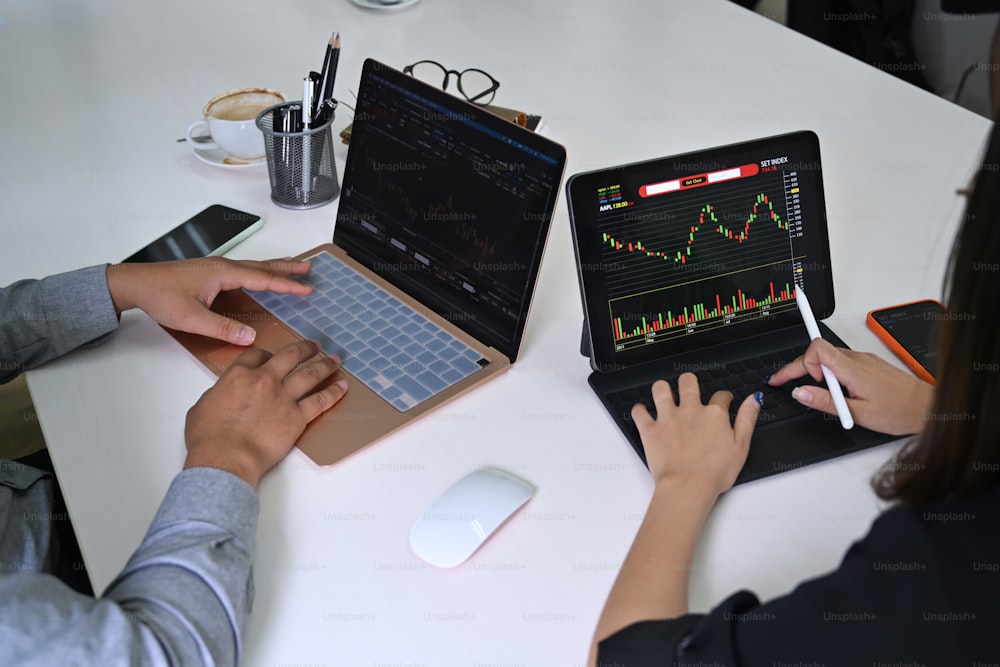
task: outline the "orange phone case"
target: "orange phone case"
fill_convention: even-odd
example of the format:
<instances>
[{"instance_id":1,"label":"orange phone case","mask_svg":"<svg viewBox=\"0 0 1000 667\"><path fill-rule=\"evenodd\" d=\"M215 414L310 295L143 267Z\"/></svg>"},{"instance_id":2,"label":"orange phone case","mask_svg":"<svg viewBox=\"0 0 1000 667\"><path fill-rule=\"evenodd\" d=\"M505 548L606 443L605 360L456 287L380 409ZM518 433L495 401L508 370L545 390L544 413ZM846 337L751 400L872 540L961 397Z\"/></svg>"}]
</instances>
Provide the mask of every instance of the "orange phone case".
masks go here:
<instances>
[{"instance_id":1,"label":"orange phone case","mask_svg":"<svg viewBox=\"0 0 1000 667\"><path fill-rule=\"evenodd\" d=\"M914 301L869 311L866 318L866 324L885 345L916 375L921 379L931 384L936 384L935 378L874 318L873 313L900 308L927 301L932 301L939 304L944 309L944 305L933 299L922 299Z\"/></svg>"}]
</instances>

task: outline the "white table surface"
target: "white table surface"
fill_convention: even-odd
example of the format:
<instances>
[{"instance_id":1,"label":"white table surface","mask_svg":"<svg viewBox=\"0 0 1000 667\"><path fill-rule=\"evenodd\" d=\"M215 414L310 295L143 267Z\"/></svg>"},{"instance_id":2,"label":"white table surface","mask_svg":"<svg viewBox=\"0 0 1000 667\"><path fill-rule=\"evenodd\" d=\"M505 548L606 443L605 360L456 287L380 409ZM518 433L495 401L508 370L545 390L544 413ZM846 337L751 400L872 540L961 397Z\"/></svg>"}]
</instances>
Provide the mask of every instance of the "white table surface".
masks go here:
<instances>
[{"instance_id":1,"label":"white table surface","mask_svg":"<svg viewBox=\"0 0 1000 667\"><path fill-rule=\"evenodd\" d=\"M263 214L267 225L229 255L252 259L291 255L331 238L336 205L305 212L283 210L270 203L266 169L227 171L201 163L178 138L211 95L236 87L267 85L294 97L303 74L319 67L330 32L340 30L344 44L335 94L349 103L365 56L399 66L433 58L452 68L481 67L502 81L496 103L544 115L551 137L568 147L570 173L799 129L813 129L821 139L838 309L828 322L853 348L888 353L863 324L868 309L940 294L943 267L962 205L954 190L968 183L988 130L987 121L722 0L490 2L427 0L395 13L364 10L344 0L168 2L0 0L0 88L4 109L0 132L0 284L122 258L209 204L220 203ZM520 359L509 373L346 461L322 470L296 450L261 484L255 607L245 635L248 665L581 665L603 601L643 514L652 487L647 473L585 384L590 366L578 352L581 312L565 204L559 202ZM184 412L215 379L147 317L129 312L112 340L30 372L28 380L94 585L106 587L140 540L183 456ZM895 447L888 445L738 487L719 501L693 564L692 606L703 611L742 586L766 598L788 591L798 580L830 570L880 510L867 481ZM539 486L535 498L465 565L448 572L422 565L407 547L409 527L427 505L459 476L485 464L506 468ZM333 126L339 132L351 115L343 108ZM341 171L347 147L336 145Z\"/></svg>"}]
</instances>

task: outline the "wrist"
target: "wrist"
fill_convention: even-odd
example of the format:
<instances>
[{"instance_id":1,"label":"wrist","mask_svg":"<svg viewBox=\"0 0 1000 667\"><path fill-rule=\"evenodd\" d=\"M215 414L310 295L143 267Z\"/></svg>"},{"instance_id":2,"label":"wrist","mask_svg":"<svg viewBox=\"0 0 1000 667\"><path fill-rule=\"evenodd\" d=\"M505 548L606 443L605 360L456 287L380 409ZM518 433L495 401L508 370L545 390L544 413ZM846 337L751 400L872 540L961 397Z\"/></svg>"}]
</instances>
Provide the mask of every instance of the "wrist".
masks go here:
<instances>
[{"instance_id":1,"label":"wrist","mask_svg":"<svg viewBox=\"0 0 1000 667\"><path fill-rule=\"evenodd\" d=\"M182 469L201 467L215 468L229 473L241 479L256 490L263 473L254 460L252 456L238 450L225 452L216 448L209 452L197 451L193 452L189 451Z\"/></svg>"},{"instance_id":2,"label":"wrist","mask_svg":"<svg viewBox=\"0 0 1000 667\"><path fill-rule=\"evenodd\" d=\"M112 264L108 266L106 275L108 288L114 308L118 314L137 307L131 291L136 278L136 272L142 270L135 264Z\"/></svg>"},{"instance_id":3,"label":"wrist","mask_svg":"<svg viewBox=\"0 0 1000 667\"><path fill-rule=\"evenodd\" d=\"M916 406L917 409L911 417L910 422L906 431L913 434L920 434L924 429L928 419L932 412L934 404L934 386L921 380L916 380L916 384L910 405Z\"/></svg>"},{"instance_id":4,"label":"wrist","mask_svg":"<svg viewBox=\"0 0 1000 667\"><path fill-rule=\"evenodd\" d=\"M654 477L654 495L667 495L692 501L707 502L710 507L718 497L722 491L715 488L712 480L692 474L689 470L687 473L673 473Z\"/></svg>"},{"instance_id":5,"label":"wrist","mask_svg":"<svg viewBox=\"0 0 1000 667\"><path fill-rule=\"evenodd\" d=\"M683 510L684 514L699 522L704 521L720 494L704 481L692 479L678 478L680 479L669 479L657 480L650 503L650 507L656 506L669 507L672 511Z\"/></svg>"}]
</instances>

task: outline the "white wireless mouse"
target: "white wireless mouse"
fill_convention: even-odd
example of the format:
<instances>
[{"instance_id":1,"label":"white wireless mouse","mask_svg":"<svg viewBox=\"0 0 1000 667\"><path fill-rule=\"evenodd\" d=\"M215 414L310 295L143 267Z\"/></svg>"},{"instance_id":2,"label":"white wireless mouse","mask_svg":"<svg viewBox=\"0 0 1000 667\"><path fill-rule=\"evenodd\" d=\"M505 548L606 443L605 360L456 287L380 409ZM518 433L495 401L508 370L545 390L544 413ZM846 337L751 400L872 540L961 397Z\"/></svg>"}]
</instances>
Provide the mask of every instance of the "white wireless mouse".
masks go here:
<instances>
[{"instance_id":1,"label":"white wireless mouse","mask_svg":"<svg viewBox=\"0 0 1000 667\"><path fill-rule=\"evenodd\" d=\"M533 485L518 477L496 468L482 468L463 477L442 494L416 521L411 530L410 537L411 548L420 558L433 565L443 568L455 567L468 559L509 517L532 497L536 489Z\"/></svg>"}]
</instances>

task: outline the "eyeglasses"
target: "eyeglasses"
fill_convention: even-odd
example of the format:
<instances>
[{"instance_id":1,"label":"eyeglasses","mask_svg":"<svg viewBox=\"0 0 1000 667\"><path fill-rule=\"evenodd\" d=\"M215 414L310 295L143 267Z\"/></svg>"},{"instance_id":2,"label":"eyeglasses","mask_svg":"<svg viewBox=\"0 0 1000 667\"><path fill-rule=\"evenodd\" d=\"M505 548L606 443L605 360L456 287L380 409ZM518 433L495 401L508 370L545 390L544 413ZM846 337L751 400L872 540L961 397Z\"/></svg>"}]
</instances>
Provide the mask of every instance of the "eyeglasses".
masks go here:
<instances>
[{"instance_id":1,"label":"eyeglasses","mask_svg":"<svg viewBox=\"0 0 1000 667\"><path fill-rule=\"evenodd\" d=\"M479 69L467 69L460 72L456 70L449 70L436 61L424 60L402 68L404 73L446 91L452 74L456 75L458 88L461 93L468 101L478 105L487 105L493 100L500 83L489 74Z\"/></svg>"}]
</instances>

